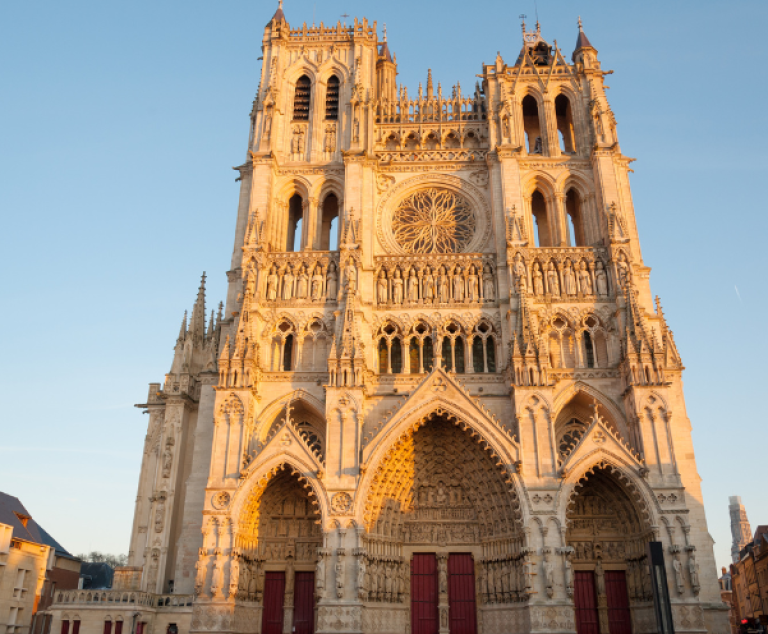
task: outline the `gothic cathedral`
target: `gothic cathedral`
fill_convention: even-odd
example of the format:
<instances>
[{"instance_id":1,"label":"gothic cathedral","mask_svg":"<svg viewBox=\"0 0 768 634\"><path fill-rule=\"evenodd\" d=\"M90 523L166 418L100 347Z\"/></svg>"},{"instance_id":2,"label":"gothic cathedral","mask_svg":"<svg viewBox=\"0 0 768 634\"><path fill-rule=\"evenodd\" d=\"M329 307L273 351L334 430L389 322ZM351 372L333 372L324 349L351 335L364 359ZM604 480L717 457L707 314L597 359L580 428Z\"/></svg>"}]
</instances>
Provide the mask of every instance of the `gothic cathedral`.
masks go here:
<instances>
[{"instance_id":1,"label":"gothic cathedral","mask_svg":"<svg viewBox=\"0 0 768 634\"><path fill-rule=\"evenodd\" d=\"M396 85L397 61L373 22L291 28L281 6L264 29L261 82L251 111L247 158L239 170L240 195L226 305L206 319L205 280L178 337L171 369L163 384L151 384L144 409L150 414L127 566L116 571L114 590L59 592L55 605L55 632L89 634L163 634L209 632L248 634L648 634L672 630L657 627L645 545L662 541L676 633L728 632L728 613L720 598L682 386L683 365L642 258L628 176L631 159L622 153L598 55L581 27L570 59L524 23L519 57L483 65L474 88L434 86L431 75L415 90Z\"/></svg>"}]
</instances>

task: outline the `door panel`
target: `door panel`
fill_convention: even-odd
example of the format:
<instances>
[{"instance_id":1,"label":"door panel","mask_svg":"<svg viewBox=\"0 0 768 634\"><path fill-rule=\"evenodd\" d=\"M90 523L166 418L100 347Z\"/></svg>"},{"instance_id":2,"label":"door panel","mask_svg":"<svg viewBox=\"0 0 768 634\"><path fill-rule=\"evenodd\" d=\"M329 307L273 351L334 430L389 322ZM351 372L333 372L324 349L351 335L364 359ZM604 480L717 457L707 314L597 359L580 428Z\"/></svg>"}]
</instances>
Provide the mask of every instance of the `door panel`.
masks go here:
<instances>
[{"instance_id":1,"label":"door panel","mask_svg":"<svg viewBox=\"0 0 768 634\"><path fill-rule=\"evenodd\" d=\"M607 599L610 634L631 634L631 621L625 571L607 571L604 573Z\"/></svg>"},{"instance_id":2,"label":"door panel","mask_svg":"<svg viewBox=\"0 0 768 634\"><path fill-rule=\"evenodd\" d=\"M598 616L594 574L592 571L575 571L574 597L577 634L600 634L599 629L599 620Z\"/></svg>"},{"instance_id":3,"label":"door panel","mask_svg":"<svg viewBox=\"0 0 768 634\"><path fill-rule=\"evenodd\" d=\"M273 572L267 571L265 577L263 603L262 634L282 634L283 627L285 583L285 572Z\"/></svg>"},{"instance_id":4,"label":"door panel","mask_svg":"<svg viewBox=\"0 0 768 634\"><path fill-rule=\"evenodd\" d=\"M412 634L437 634L439 629L438 620L438 596L436 556L432 554L421 554L414 554L411 564L411 628Z\"/></svg>"},{"instance_id":5,"label":"door panel","mask_svg":"<svg viewBox=\"0 0 768 634\"><path fill-rule=\"evenodd\" d=\"M451 634L476 634L476 614L475 591L474 562L471 554L451 553L448 559L449 625Z\"/></svg>"},{"instance_id":6,"label":"door panel","mask_svg":"<svg viewBox=\"0 0 768 634\"><path fill-rule=\"evenodd\" d=\"M314 634L314 582L315 572L296 572L295 577L295 599L293 632L296 634Z\"/></svg>"}]
</instances>

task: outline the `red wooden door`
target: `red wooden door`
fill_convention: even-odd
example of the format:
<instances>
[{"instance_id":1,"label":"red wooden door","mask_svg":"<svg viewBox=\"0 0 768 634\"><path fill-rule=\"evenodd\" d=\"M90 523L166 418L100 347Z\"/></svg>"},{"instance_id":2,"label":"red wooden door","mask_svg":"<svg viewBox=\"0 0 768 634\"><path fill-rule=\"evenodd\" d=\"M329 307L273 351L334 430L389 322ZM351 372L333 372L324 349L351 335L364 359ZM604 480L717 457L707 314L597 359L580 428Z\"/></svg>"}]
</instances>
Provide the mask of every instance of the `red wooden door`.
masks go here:
<instances>
[{"instance_id":1,"label":"red wooden door","mask_svg":"<svg viewBox=\"0 0 768 634\"><path fill-rule=\"evenodd\" d=\"M631 634L631 621L625 571L606 571L604 574L608 607L609 627L610 634Z\"/></svg>"},{"instance_id":2,"label":"red wooden door","mask_svg":"<svg viewBox=\"0 0 768 634\"><path fill-rule=\"evenodd\" d=\"M282 634L284 612L285 576L285 572L265 572L265 579L263 601L262 634Z\"/></svg>"},{"instance_id":3,"label":"red wooden door","mask_svg":"<svg viewBox=\"0 0 768 634\"><path fill-rule=\"evenodd\" d=\"M293 632L296 634L314 634L314 581L315 573L311 571L309 572L296 572L295 577L295 599Z\"/></svg>"},{"instance_id":4,"label":"red wooden door","mask_svg":"<svg viewBox=\"0 0 768 634\"><path fill-rule=\"evenodd\" d=\"M475 592L474 562L471 554L450 553L448 561L449 626L451 634L476 634L476 615Z\"/></svg>"},{"instance_id":5,"label":"red wooden door","mask_svg":"<svg viewBox=\"0 0 768 634\"><path fill-rule=\"evenodd\" d=\"M438 612L438 600L437 567L435 554L414 554L411 564L411 628L412 634L437 634L439 629Z\"/></svg>"},{"instance_id":6,"label":"red wooden door","mask_svg":"<svg viewBox=\"0 0 768 634\"><path fill-rule=\"evenodd\" d=\"M596 596L594 574L592 571L575 571L574 597L576 620L576 626L577 634L599 634L599 621Z\"/></svg>"}]
</instances>

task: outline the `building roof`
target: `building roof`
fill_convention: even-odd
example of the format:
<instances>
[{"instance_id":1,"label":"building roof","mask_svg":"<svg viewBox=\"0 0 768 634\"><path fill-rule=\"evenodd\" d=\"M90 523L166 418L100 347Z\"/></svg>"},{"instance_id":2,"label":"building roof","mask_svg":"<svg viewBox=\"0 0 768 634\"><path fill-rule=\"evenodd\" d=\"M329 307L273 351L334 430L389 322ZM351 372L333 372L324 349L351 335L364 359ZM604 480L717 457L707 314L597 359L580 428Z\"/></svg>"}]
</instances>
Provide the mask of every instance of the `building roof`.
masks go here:
<instances>
[{"instance_id":1,"label":"building roof","mask_svg":"<svg viewBox=\"0 0 768 634\"><path fill-rule=\"evenodd\" d=\"M12 526L14 538L51 547L55 550L56 555L77 559L69 552L34 520L19 499L0 491L0 523Z\"/></svg>"},{"instance_id":2,"label":"building roof","mask_svg":"<svg viewBox=\"0 0 768 634\"><path fill-rule=\"evenodd\" d=\"M283 10L282 6L283 4L283 0L279 0L279 4L278 8L273 16L268 23L269 26L273 21L282 22L287 22Z\"/></svg>"},{"instance_id":3,"label":"building roof","mask_svg":"<svg viewBox=\"0 0 768 634\"><path fill-rule=\"evenodd\" d=\"M579 32L576 45L575 50L576 51L583 48L594 48L591 44L583 29L581 18L579 16L578 22L579 28Z\"/></svg>"},{"instance_id":4,"label":"building roof","mask_svg":"<svg viewBox=\"0 0 768 634\"><path fill-rule=\"evenodd\" d=\"M114 570L107 562L82 562L80 570L80 575L83 580L83 589L108 589L112 587L114 575Z\"/></svg>"}]
</instances>

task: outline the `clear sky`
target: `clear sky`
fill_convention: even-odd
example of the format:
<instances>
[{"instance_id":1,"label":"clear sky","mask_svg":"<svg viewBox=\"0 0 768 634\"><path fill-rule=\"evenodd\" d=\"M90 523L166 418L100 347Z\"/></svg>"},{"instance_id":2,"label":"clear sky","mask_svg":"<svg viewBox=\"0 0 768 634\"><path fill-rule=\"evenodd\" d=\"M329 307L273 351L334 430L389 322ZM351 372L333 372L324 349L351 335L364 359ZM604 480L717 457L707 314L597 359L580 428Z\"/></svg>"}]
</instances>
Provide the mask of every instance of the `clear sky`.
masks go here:
<instances>
[{"instance_id":1,"label":"clear sky","mask_svg":"<svg viewBox=\"0 0 768 634\"><path fill-rule=\"evenodd\" d=\"M262 32L278 1L122 0L31 0L1 3L2 99L0 103L0 253L1 331L5 333L0 371L1 399L0 490L21 498L32 515L70 551L127 552L147 418L132 404L145 402L148 381L161 381L168 370L183 311L192 307L202 270L209 274L208 310L223 297L233 238L238 189L231 167L245 161L249 111L259 81ZM764 0L644 2L538 0L543 35L569 58L576 40L578 14L605 68L616 70L607 80L623 153L636 158L632 185L645 263L652 267L652 290L659 295L684 360L687 403L718 566L729 561L728 495L741 494L753 526L768 522L767 493L762 471L765 379L760 373L766 358L766 288L764 272L768 133L762 112L768 100L763 44L768 5ZM534 1L453 1L285 0L285 13L292 26L314 19L332 24L344 13L387 23L390 47L398 56L400 79L413 93L431 66L435 82L472 89L481 63L494 60L497 50L512 64L521 46L519 13L535 21Z\"/></svg>"}]
</instances>

